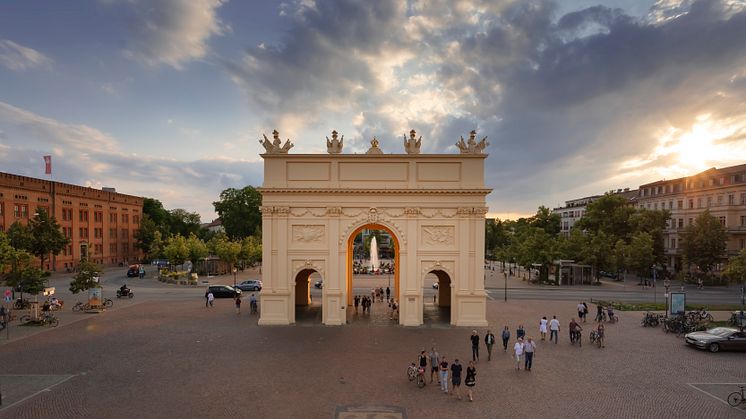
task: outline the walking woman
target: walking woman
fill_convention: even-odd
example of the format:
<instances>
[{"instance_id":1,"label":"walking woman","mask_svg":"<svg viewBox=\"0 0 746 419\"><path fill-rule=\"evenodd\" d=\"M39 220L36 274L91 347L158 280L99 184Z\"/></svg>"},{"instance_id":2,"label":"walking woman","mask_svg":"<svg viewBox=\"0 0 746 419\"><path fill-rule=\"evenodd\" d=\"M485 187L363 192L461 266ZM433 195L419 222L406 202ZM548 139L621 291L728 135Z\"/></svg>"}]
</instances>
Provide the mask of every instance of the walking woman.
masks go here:
<instances>
[{"instance_id":1,"label":"walking woman","mask_svg":"<svg viewBox=\"0 0 746 419\"><path fill-rule=\"evenodd\" d=\"M476 383L475 379L476 373L476 369L473 361L470 361L466 371L465 381L464 382L467 388L468 393L469 401L473 401L473 390Z\"/></svg>"},{"instance_id":2,"label":"walking woman","mask_svg":"<svg viewBox=\"0 0 746 419\"><path fill-rule=\"evenodd\" d=\"M540 321L540 328L541 340L544 341L546 337L548 320L547 320L546 316L543 316Z\"/></svg>"}]
</instances>

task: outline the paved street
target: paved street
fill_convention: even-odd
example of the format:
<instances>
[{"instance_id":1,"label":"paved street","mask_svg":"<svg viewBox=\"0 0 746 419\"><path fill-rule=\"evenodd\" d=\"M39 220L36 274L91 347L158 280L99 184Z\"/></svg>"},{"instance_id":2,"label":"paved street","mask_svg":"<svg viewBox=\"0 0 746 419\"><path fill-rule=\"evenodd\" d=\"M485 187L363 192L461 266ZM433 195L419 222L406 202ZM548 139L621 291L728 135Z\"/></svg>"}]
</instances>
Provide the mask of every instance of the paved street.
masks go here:
<instances>
[{"instance_id":1,"label":"paved street","mask_svg":"<svg viewBox=\"0 0 746 419\"><path fill-rule=\"evenodd\" d=\"M557 301L488 300L488 318L495 334L507 323L514 337L516 325L523 322L529 335L536 336L539 316L558 314L563 328L559 345L539 341L533 371L515 371L509 355L498 349L489 363L483 355L479 363L475 400L472 404L441 393L434 384L420 390L405 378L405 369L421 349L436 344L445 357L468 360L470 328L406 328L375 321L358 321L344 327L309 326L257 327L255 317L235 314L231 300L219 299L214 309L205 309L200 289L180 289L152 284L153 291L160 286L170 293L160 300L137 297L148 292L137 289L134 301L115 303L115 309L96 315L81 315L55 329L41 329L38 333L0 345L0 381L6 395L0 417L27 418L57 417L197 417L328 418L346 410L370 410L372 406L386 406L410 418L481 417L637 417L734 418L745 416L700 389L715 388L713 383L746 383L743 353L706 353L686 347L680 338L639 326L639 313L624 313L621 323L607 326L607 348L600 349L585 342L582 349L569 344L565 330L575 308L573 303ZM386 304L374 304L373 317L386 315ZM734 385L727 384L714 393L722 393Z\"/></svg>"}]
</instances>

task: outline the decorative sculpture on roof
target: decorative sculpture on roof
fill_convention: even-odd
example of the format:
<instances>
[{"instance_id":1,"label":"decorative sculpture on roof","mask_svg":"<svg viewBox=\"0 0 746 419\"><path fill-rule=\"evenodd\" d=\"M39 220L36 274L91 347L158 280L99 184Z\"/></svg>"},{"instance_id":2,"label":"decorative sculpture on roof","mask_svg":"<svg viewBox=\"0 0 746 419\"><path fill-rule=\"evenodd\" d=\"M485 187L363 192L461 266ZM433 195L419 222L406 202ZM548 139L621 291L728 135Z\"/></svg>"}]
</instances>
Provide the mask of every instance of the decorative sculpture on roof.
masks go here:
<instances>
[{"instance_id":1,"label":"decorative sculpture on roof","mask_svg":"<svg viewBox=\"0 0 746 419\"><path fill-rule=\"evenodd\" d=\"M267 154L287 154L290 148L291 148L295 145L288 139L283 146L282 142L279 137L279 133L277 130L273 130L273 140L271 143L265 134L263 134L264 140L260 139L260 143L265 149Z\"/></svg>"},{"instance_id":2,"label":"decorative sculpture on roof","mask_svg":"<svg viewBox=\"0 0 746 419\"><path fill-rule=\"evenodd\" d=\"M405 150L407 154L420 154L420 147L422 138L420 135L419 139L415 139L416 137L416 132L413 128L410 132L410 137L408 140L405 133L404 138L404 144Z\"/></svg>"},{"instance_id":3,"label":"decorative sculpture on roof","mask_svg":"<svg viewBox=\"0 0 746 419\"><path fill-rule=\"evenodd\" d=\"M377 139L374 136L371 142L371 148L365 153L368 154L383 154L382 150L378 147L379 143Z\"/></svg>"},{"instance_id":4,"label":"decorative sculpture on roof","mask_svg":"<svg viewBox=\"0 0 746 419\"><path fill-rule=\"evenodd\" d=\"M487 137L486 136L477 143L475 139L476 135L476 131L472 130L469 135L469 139L466 143L462 137L455 145L460 149L460 154L481 154L485 148L490 144L486 141Z\"/></svg>"},{"instance_id":5,"label":"decorative sculpture on roof","mask_svg":"<svg viewBox=\"0 0 746 419\"><path fill-rule=\"evenodd\" d=\"M329 137L326 137L327 150L329 154L339 154L342 152L344 135L341 136L341 139L337 139L338 134L335 129L332 133L332 140L329 140Z\"/></svg>"}]
</instances>

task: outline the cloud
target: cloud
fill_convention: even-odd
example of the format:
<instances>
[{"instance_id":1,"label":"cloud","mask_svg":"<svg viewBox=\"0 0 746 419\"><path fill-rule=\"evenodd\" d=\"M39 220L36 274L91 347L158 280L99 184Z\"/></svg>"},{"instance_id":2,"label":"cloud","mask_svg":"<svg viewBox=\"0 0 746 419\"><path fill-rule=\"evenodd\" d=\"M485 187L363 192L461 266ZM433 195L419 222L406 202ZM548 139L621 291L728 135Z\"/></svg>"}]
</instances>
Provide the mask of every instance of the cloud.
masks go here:
<instances>
[{"instance_id":1,"label":"cloud","mask_svg":"<svg viewBox=\"0 0 746 419\"><path fill-rule=\"evenodd\" d=\"M231 29L217 17L217 10L226 2L222 0L105 0L104 3L113 6L120 6L128 26L127 46L124 52L126 56L151 66L167 65L180 70L185 62L204 57L208 51L208 40L215 35L221 35Z\"/></svg>"},{"instance_id":2,"label":"cloud","mask_svg":"<svg viewBox=\"0 0 746 419\"><path fill-rule=\"evenodd\" d=\"M312 7L286 3L282 12L289 28L279 44L248 48L241 60L222 60L224 68L269 125L283 130L282 121L292 121L291 135L315 130L326 120L349 120L352 132L344 132L347 152L364 151L371 136L377 135L385 152L400 152L401 134L413 127L424 137L423 148L429 152L454 152L453 143L474 128L491 140L486 170L487 184L496 190L489 198L492 213L533 213L538 206L619 188L632 187L673 174L688 175L699 166L687 165L686 155L659 152L661 133L672 126L681 134L670 141L680 144L697 125L699 115L710 114L710 127L725 133L712 139L713 153L701 160L720 167L743 147L746 52L746 1L659 1L644 18L635 18L618 9L596 6L559 15L557 4L549 0L492 2L379 2L313 3ZM633 166L630 161L648 162Z\"/></svg>"},{"instance_id":3,"label":"cloud","mask_svg":"<svg viewBox=\"0 0 746 419\"><path fill-rule=\"evenodd\" d=\"M124 150L115 138L89 126L64 123L0 102L0 125L3 129L3 143L0 147L0 165L3 171L34 177L43 177L43 155L53 154L54 180L93 187L112 186L122 193L159 198L167 208L184 208L190 211L198 211L206 221L215 216L211 201L217 199L221 191L230 187L243 187L247 185L261 185L262 170L261 162L226 158L199 159L187 161L138 155Z\"/></svg>"},{"instance_id":4,"label":"cloud","mask_svg":"<svg viewBox=\"0 0 746 419\"><path fill-rule=\"evenodd\" d=\"M20 45L10 40L5 39L0 41L0 64L14 71L22 71L38 67L50 67L53 61L50 58L39 52L31 48Z\"/></svg>"}]
</instances>

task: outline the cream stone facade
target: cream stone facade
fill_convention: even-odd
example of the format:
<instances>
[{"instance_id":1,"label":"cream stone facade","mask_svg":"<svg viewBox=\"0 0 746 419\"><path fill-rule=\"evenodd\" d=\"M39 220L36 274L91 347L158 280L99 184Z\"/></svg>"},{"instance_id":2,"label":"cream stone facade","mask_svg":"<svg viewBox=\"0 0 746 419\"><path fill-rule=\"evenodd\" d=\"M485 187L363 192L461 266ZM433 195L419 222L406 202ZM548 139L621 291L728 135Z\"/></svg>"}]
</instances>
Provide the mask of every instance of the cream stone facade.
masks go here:
<instances>
[{"instance_id":1,"label":"cream stone facade","mask_svg":"<svg viewBox=\"0 0 746 419\"><path fill-rule=\"evenodd\" d=\"M346 325L347 308L352 302L352 245L355 235L365 228L385 229L392 235L397 253L393 295L400 303L399 323L408 327L423 324L423 288L426 274L433 273L439 278L440 304L451 308L451 324L458 326L486 326L486 293L484 289L484 263L486 196L491 191L484 186L484 158L481 148L456 155L417 154L405 138L406 154L342 154L330 145L329 155L292 154L277 152L264 154L264 184L260 190L262 194L263 270L264 287L261 296L261 325L283 325L295 323L295 306L309 304L310 274L315 271L323 277L322 322L327 325ZM372 148L379 148L376 140Z\"/></svg>"}]
</instances>

